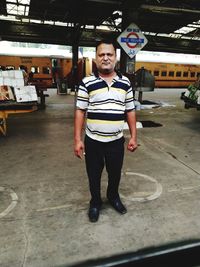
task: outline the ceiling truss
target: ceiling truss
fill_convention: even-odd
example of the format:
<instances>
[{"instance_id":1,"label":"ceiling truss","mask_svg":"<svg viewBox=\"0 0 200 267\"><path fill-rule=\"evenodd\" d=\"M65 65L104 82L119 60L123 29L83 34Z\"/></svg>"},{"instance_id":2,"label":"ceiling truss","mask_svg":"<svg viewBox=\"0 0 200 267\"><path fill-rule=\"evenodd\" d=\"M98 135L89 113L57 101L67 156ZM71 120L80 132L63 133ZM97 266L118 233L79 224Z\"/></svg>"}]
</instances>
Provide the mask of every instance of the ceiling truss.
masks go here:
<instances>
[{"instance_id":1,"label":"ceiling truss","mask_svg":"<svg viewBox=\"0 0 200 267\"><path fill-rule=\"evenodd\" d=\"M143 32L148 40L148 44L144 48L145 50L175 52L200 54L200 1L198 0L103 0L70 0L66 1L62 0L0 0L0 39L4 40L41 43L73 45L75 29L79 29L81 33L79 40L79 45L86 46L93 46L96 40L109 36L116 38L122 30L122 23L123 21L136 23ZM28 10L28 14L16 14L16 10L20 10L20 6ZM8 5L13 5L14 14L8 10Z\"/></svg>"}]
</instances>

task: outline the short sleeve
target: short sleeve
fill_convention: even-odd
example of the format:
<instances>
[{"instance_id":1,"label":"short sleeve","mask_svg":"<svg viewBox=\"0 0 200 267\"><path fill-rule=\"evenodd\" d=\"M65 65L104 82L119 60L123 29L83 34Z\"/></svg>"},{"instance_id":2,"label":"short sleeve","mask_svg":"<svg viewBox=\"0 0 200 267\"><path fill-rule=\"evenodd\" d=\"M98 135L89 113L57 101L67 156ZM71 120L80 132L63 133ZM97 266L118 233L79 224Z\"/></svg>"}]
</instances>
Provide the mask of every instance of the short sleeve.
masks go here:
<instances>
[{"instance_id":1,"label":"short sleeve","mask_svg":"<svg viewBox=\"0 0 200 267\"><path fill-rule=\"evenodd\" d=\"M77 97L76 105L77 109L81 109L86 110L88 108L89 98L88 92L86 87L83 81L82 81L80 85L79 86L78 90Z\"/></svg>"},{"instance_id":2,"label":"short sleeve","mask_svg":"<svg viewBox=\"0 0 200 267\"><path fill-rule=\"evenodd\" d=\"M134 110L135 108L134 100L133 95L133 91L131 86L130 86L127 92L125 102L125 110L128 111Z\"/></svg>"}]
</instances>

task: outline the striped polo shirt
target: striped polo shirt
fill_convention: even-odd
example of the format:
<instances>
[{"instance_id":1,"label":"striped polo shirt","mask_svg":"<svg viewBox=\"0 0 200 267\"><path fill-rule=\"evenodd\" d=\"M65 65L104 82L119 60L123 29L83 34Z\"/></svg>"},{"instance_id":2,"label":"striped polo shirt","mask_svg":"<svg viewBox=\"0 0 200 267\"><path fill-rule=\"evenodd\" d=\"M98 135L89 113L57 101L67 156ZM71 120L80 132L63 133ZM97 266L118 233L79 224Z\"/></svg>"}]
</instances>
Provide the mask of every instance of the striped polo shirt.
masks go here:
<instances>
[{"instance_id":1,"label":"striped polo shirt","mask_svg":"<svg viewBox=\"0 0 200 267\"><path fill-rule=\"evenodd\" d=\"M85 110L87 111L86 126L86 135L95 140L103 142L107 142L117 140L123 136L123 130L125 118L125 113L128 111L134 110L135 108L133 100L133 93L132 88L130 82L128 78L118 73L110 85L97 74L99 73L95 73L90 76L84 78L79 86L77 97L77 109Z\"/></svg>"}]
</instances>

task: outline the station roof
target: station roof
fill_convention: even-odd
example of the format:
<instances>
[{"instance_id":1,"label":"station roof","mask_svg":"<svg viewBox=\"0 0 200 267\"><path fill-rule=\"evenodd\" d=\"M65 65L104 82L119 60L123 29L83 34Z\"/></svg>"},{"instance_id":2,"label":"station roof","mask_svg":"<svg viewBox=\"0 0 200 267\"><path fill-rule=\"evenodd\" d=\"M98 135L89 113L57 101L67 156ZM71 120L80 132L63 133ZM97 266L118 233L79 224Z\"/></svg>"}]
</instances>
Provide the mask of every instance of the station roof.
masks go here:
<instances>
[{"instance_id":1,"label":"station roof","mask_svg":"<svg viewBox=\"0 0 200 267\"><path fill-rule=\"evenodd\" d=\"M52 44L58 44L73 45L73 42L79 41L79 44L83 46L93 46L97 39L109 36L116 38L122 30L122 20L125 28L129 23L134 22L142 30L149 42L144 49L154 51L177 52L185 53L200 54L200 0L99 0L0 0L0 40L47 43Z\"/></svg>"}]
</instances>

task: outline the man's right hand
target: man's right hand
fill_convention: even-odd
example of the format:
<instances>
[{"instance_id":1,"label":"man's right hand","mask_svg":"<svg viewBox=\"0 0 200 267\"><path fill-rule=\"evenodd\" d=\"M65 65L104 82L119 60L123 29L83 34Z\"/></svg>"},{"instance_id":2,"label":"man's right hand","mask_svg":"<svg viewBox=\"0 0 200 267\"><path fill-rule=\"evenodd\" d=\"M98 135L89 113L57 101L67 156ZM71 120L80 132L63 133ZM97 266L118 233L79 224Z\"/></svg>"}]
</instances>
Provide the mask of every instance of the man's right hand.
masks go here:
<instances>
[{"instance_id":1,"label":"man's right hand","mask_svg":"<svg viewBox=\"0 0 200 267\"><path fill-rule=\"evenodd\" d=\"M75 141L74 150L75 155L79 158L82 159L83 159L83 156L85 152L84 151L84 143L81 141Z\"/></svg>"}]
</instances>

